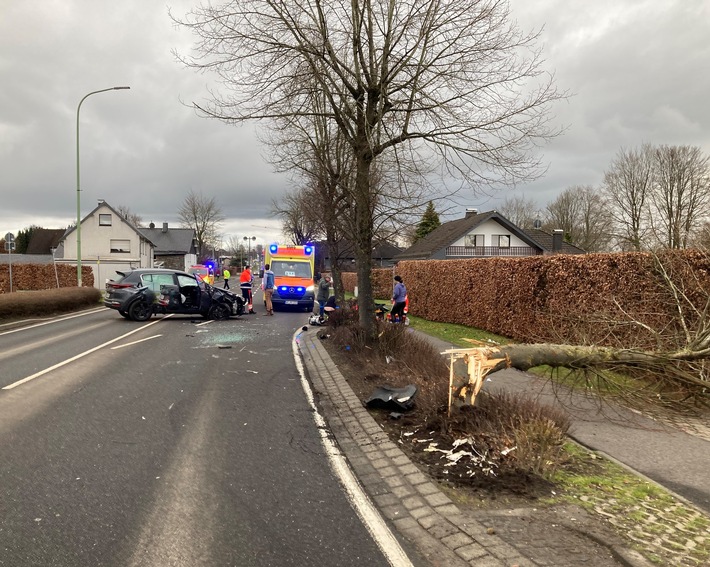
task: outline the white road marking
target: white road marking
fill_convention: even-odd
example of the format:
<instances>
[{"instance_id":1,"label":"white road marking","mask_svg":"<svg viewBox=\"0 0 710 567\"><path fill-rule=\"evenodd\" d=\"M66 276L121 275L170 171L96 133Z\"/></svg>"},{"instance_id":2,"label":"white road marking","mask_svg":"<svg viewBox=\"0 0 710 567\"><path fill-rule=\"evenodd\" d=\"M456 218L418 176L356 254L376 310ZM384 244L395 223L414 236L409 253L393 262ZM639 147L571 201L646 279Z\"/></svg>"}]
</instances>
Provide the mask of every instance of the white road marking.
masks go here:
<instances>
[{"instance_id":1,"label":"white road marking","mask_svg":"<svg viewBox=\"0 0 710 567\"><path fill-rule=\"evenodd\" d=\"M92 353L98 350L125 338L133 334L143 330L152 325L159 323L167 317L162 318L164 319L158 319L152 322L142 326L116 338L95 347L34 374L26 377L18 381L3 387L2 390L9 390L41 376Z\"/></svg>"},{"instance_id":2,"label":"white road marking","mask_svg":"<svg viewBox=\"0 0 710 567\"><path fill-rule=\"evenodd\" d=\"M80 313L65 317L58 318L54 318L40 323L7 331L1 332L0 335L1 336L40 327L46 325L64 321L78 317L99 313L109 308L102 307L88 311L85 311ZM11 324L22 323L23 321L12 323L8 323Z\"/></svg>"},{"instance_id":3,"label":"white road marking","mask_svg":"<svg viewBox=\"0 0 710 567\"><path fill-rule=\"evenodd\" d=\"M113 347L111 347L111 350L114 350L141 343L152 339L157 338L162 336L162 334L158 334L153 336L142 339L121 345Z\"/></svg>"},{"instance_id":4,"label":"white road marking","mask_svg":"<svg viewBox=\"0 0 710 567\"><path fill-rule=\"evenodd\" d=\"M213 323L215 321L211 320L207 320L207 321L202 322L195 325L196 326L202 326Z\"/></svg>"},{"instance_id":5,"label":"white road marking","mask_svg":"<svg viewBox=\"0 0 710 567\"><path fill-rule=\"evenodd\" d=\"M301 384L310 405L318 431L332 470L339 479L344 487L348 498L353 508L379 548L392 567L413 567L413 565L393 534L354 476L346 461L326 432L326 422L319 412L314 402L313 393L308 382L299 352L296 337L303 332L299 330L294 333L292 344L293 356L301 378Z\"/></svg>"}]
</instances>

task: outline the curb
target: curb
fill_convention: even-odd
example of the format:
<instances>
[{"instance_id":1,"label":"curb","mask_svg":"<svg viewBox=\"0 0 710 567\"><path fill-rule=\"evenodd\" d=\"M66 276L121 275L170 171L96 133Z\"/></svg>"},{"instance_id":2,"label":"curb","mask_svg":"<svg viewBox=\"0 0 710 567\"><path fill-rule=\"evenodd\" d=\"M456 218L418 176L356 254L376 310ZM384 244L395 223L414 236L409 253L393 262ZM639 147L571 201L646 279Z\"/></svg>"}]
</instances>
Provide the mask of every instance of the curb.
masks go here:
<instances>
[{"instance_id":1,"label":"curb","mask_svg":"<svg viewBox=\"0 0 710 567\"><path fill-rule=\"evenodd\" d=\"M300 334L298 345L306 369L331 431L355 475L386 520L425 557L437 565L482 567L539 566L552 566L548 558L530 558L530 549L523 544L521 550L471 515L463 512L423 473L411 462L409 458L385 433L356 396L320 342L314 329L309 328ZM561 526L569 534L574 533L588 538L607 550L622 565L629 567L651 567L650 563L636 553L626 549L618 542L611 542L599 535L579 531L578 526Z\"/></svg>"}]
</instances>

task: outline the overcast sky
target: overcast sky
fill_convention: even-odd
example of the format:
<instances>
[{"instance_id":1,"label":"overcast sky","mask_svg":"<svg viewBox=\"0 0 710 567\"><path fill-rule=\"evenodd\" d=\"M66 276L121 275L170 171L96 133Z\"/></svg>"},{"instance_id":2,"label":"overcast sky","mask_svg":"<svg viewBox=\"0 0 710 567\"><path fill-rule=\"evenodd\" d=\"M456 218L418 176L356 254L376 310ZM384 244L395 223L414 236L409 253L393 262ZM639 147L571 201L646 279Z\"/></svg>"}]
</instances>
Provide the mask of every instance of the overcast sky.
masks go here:
<instances>
[{"instance_id":1,"label":"overcast sky","mask_svg":"<svg viewBox=\"0 0 710 567\"><path fill-rule=\"evenodd\" d=\"M217 199L227 219L222 230L224 237L256 236L262 244L279 239L279 223L270 215L271 201L289 187L286 177L272 172L251 126L236 127L197 117L185 103L205 100L210 78L176 64L171 49L187 52L193 39L183 30L176 29L168 16L166 4L180 17L194 4L189 0L0 0L0 236L35 224L47 228L64 228L76 219L76 116L78 102L89 92L115 86L131 86L131 90L111 91L90 96L82 105L80 117L82 217L102 198L115 207L127 206L146 222L178 224L177 211L189 190ZM568 130L541 150L549 171L542 179L520 188L518 193L544 206L565 188L580 184L600 185L604 172L621 147L632 148L644 143L698 146L710 155L710 0L511 0L512 14L524 30L545 26L541 36L547 68L555 73L558 87L573 94L554 108L555 122ZM510 192L491 198L471 196L468 206L490 211ZM463 215L463 208L451 211L453 216Z\"/></svg>"}]
</instances>

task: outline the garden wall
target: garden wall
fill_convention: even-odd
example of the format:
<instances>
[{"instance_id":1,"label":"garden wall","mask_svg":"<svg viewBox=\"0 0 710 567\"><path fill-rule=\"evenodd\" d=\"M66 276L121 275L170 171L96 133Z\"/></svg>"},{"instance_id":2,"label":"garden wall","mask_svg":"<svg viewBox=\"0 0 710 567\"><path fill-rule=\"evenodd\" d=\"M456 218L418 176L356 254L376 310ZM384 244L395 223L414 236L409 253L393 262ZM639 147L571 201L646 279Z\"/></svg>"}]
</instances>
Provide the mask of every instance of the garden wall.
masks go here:
<instances>
[{"instance_id":1,"label":"garden wall","mask_svg":"<svg viewBox=\"0 0 710 567\"><path fill-rule=\"evenodd\" d=\"M56 264L56 272L53 264L16 264L12 263L12 291L40 290L61 287L77 287L77 270L76 265L62 264ZM0 293L10 293L9 264L0 264ZM94 276L90 266L82 266L82 282L84 287L92 287L94 283ZM57 286L57 277L59 281L59 286Z\"/></svg>"},{"instance_id":2,"label":"garden wall","mask_svg":"<svg viewBox=\"0 0 710 567\"><path fill-rule=\"evenodd\" d=\"M396 273L402 276L408 291L410 314L434 321L454 323L475 327L520 341L529 342L587 343L612 346L633 345L649 348L667 347L678 335L678 309L669 287L665 285L652 255L643 253L620 253L456 260L404 261L397 264ZM710 288L710 261L707 255L696 251L665 253L661 258L662 263L696 308L703 310ZM373 270L373 287L375 298L391 298L393 270ZM697 320L697 315L687 303L684 307L690 326ZM355 279L348 276L343 278L346 290L353 291Z\"/></svg>"}]
</instances>

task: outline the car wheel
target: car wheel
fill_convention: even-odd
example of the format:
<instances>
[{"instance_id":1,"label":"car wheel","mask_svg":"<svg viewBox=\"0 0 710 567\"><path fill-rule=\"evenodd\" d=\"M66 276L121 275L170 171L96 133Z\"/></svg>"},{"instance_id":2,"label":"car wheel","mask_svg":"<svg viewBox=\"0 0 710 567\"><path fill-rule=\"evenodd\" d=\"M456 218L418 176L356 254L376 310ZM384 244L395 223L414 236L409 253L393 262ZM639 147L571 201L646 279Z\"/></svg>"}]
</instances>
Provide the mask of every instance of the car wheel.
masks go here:
<instances>
[{"instance_id":1,"label":"car wheel","mask_svg":"<svg viewBox=\"0 0 710 567\"><path fill-rule=\"evenodd\" d=\"M228 305L218 303L214 305L210 308L209 314L211 319L220 320L229 318L230 312Z\"/></svg>"},{"instance_id":2,"label":"car wheel","mask_svg":"<svg viewBox=\"0 0 710 567\"><path fill-rule=\"evenodd\" d=\"M141 322L147 320L151 317L153 310L152 304L147 303L142 301L136 301L129 307L128 314L132 320Z\"/></svg>"},{"instance_id":3,"label":"car wheel","mask_svg":"<svg viewBox=\"0 0 710 567\"><path fill-rule=\"evenodd\" d=\"M129 314L126 311L122 310L118 310L119 314L123 317L126 318L130 318Z\"/></svg>"}]
</instances>

